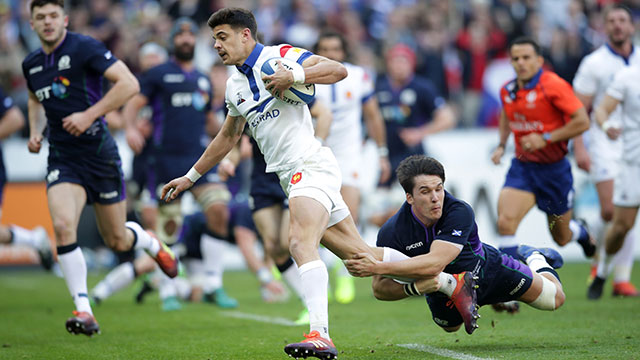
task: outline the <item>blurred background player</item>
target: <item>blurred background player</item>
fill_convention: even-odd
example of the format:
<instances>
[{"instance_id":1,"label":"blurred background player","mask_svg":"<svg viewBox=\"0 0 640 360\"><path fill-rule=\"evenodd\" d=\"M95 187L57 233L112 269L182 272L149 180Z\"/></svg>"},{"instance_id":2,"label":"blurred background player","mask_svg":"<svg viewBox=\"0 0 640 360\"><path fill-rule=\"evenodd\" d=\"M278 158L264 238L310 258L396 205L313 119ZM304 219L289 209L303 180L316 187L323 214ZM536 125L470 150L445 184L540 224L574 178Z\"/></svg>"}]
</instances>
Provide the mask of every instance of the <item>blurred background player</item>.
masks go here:
<instances>
[{"instance_id":1,"label":"blurred background player","mask_svg":"<svg viewBox=\"0 0 640 360\"><path fill-rule=\"evenodd\" d=\"M324 143L332 150L340 167L342 175L341 194L355 222L359 226L361 176L362 168L363 138L362 119L364 119L369 136L374 140L378 148L380 175L380 183L386 182L390 176L390 167L386 142L385 127L374 91L373 81L363 68L347 62L347 45L343 36L336 32L325 32L320 35L314 49L315 54L343 63L349 72L346 78L334 84L316 86L316 97L330 106L333 117L329 134ZM353 280L342 263L335 255L330 254L336 278L335 299L340 303L350 303L355 297L355 288Z\"/></svg>"},{"instance_id":2,"label":"blurred background player","mask_svg":"<svg viewBox=\"0 0 640 360\"><path fill-rule=\"evenodd\" d=\"M408 156L416 154L424 154L423 141L430 135L455 127L457 122L454 112L429 79L423 77L415 73L416 61L416 54L410 47L404 44L397 44L390 48L385 55L386 73L376 80L375 89L377 99L386 127L386 141L391 168L391 175L378 191L385 194L382 201L384 209L380 212L374 214L369 218L370 222L379 227L391 216L396 212L404 200L402 189L393 186L395 178L395 171L402 160Z\"/></svg>"},{"instance_id":3,"label":"blurred background player","mask_svg":"<svg viewBox=\"0 0 640 360\"><path fill-rule=\"evenodd\" d=\"M587 110L599 106L616 72L627 66L640 64L640 53L633 48L632 39L635 30L631 12L625 5L616 4L606 9L604 13L604 28L608 41L583 59L573 81L574 91ZM589 173L597 191L600 208L599 221L589 224L600 248L605 243L601 240L604 236L607 226L613 217L614 209L613 199L614 187L614 180L618 172L622 155L622 139L610 139L593 118L590 128L585 134L574 139L574 152L578 166ZM633 232L628 232L622 251L617 252L611 263L615 264L613 292L615 296L638 296L639 292L630 281L633 264L634 241ZM609 117L610 124L621 123L621 111L619 107ZM597 261L592 267L591 280L596 276Z\"/></svg>"},{"instance_id":4,"label":"blurred background player","mask_svg":"<svg viewBox=\"0 0 640 360\"><path fill-rule=\"evenodd\" d=\"M157 210L157 202L148 188L149 156L154 142L146 141L142 151L134 156L132 166L132 177L127 184L127 195L128 219L139 218L144 229L155 230ZM98 304L116 292L129 285L139 276L155 270L155 262L143 253L137 253L133 251L117 254L120 264L111 270L90 292L90 299ZM168 57L167 51L156 43L150 42L143 45L139 51L138 66L142 74L149 69L167 61ZM150 139L153 129L151 122L152 110L149 105L141 109L134 121L134 125L146 140Z\"/></svg>"},{"instance_id":5,"label":"blurred background player","mask_svg":"<svg viewBox=\"0 0 640 360\"><path fill-rule=\"evenodd\" d=\"M53 265L53 255L51 249L51 244L45 229L39 226L32 230L29 230L16 225L0 225L0 244L9 245L26 246L37 251L41 264L46 270L50 270ZM4 139L23 128L25 124L24 116L19 108L14 106L13 99L7 96L0 90L0 140ZM0 146L0 206L2 203L2 198L4 186L7 180L2 151Z\"/></svg>"},{"instance_id":6,"label":"blurred background player","mask_svg":"<svg viewBox=\"0 0 640 360\"><path fill-rule=\"evenodd\" d=\"M49 148L47 184L47 198L56 238L58 261L76 308L72 317L66 321L66 328L70 333L92 335L99 332L99 326L93 315L88 296L86 280L87 272L85 260L77 242L77 228L81 212L86 203L93 204L99 231L106 244L116 251L126 251L132 249L144 249L153 257L168 276L175 277L177 273L177 259L166 245L145 231L136 222L126 222L126 211L124 181L117 147L107 128L103 115L120 107L139 90L138 81L123 62L117 59L101 43L90 37L66 31L68 20L62 0L35 0L30 3L31 25L38 37L42 47L28 55L22 63L23 73L29 89L28 113L30 130L29 151L36 154L41 150L42 127L38 122L40 114L44 110L47 119ZM101 90L103 77L114 84L103 97Z\"/></svg>"},{"instance_id":7,"label":"blurred background player","mask_svg":"<svg viewBox=\"0 0 640 360\"><path fill-rule=\"evenodd\" d=\"M623 68L616 74L599 106L595 110L595 119L602 129L611 139L622 138L622 155L620 169L616 176L613 197L614 209L612 223L606 233L604 244L605 251L601 251L596 276L588 289L588 298L594 300L601 297L604 283L610 271L611 259L623 246L626 237L635 224L640 204L640 188L638 180L640 176L640 63L635 63ZM615 111L619 104L622 110L621 115L614 123L607 117ZM621 124L618 120L622 120Z\"/></svg>"},{"instance_id":8,"label":"blurred background player","mask_svg":"<svg viewBox=\"0 0 640 360\"><path fill-rule=\"evenodd\" d=\"M589 120L584 106L574 94L570 85L555 74L542 68L544 61L537 43L529 38L524 37L513 40L509 49L512 65L516 72L516 78L502 87L500 94L503 105L499 127L499 144L491 156L493 162L498 165L510 134L514 132L516 151L498 200L498 226L500 251L517 258L518 243L515 238L516 230L524 217L534 205L547 214L549 229L554 241L561 247L575 240L582 247L586 257L592 257L595 251L595 246L584 225L572 219L573 195L573 180L570 163L566 158L568 140L582 133L588 128Z\"/></svg>"}]
</instances>

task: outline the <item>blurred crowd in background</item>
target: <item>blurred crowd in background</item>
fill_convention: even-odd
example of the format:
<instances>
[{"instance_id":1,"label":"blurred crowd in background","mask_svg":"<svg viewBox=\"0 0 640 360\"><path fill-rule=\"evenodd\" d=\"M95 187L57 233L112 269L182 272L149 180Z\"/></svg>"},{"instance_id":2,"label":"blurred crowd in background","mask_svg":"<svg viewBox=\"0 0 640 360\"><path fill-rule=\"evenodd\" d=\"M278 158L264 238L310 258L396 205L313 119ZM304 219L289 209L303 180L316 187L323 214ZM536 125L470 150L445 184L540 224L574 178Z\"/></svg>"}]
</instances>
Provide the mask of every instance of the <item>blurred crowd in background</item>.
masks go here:
<instances>
[{"instance_id":1,"label":"blurred crowd in background","mask_svg":"<svg viewBox=\"0 0 640 360\"><path fill-rule=\"evenodd\" d=\"M349 43L350 62L366 67L373 75L385 72L384 56L387 50L397 43L404 43L414 50L416 57L416 73L427 77L457 110L459 127L481 127L497 125L497 93L500 86L513 77L506 51L509 41L520 35L530 35L541 44L549 68L571 83L581 58L604 42L602 11L605 5L620 1L594 0L233 0L66 0L70 30L92 36L104 42L111 51L134 71L138 71L138 49L144 44L151 41L166 46L173 21L184 15L202 24L196 49L196 64L202 70L208 73L219 60L212 47L211 34L206 22L211 13L222 7L233 6L251 9L256 17L262 42L266 44L287 43L312 50L320 31L331 29L341 32ZM0 0L0 87L13 97L21 108L26 109L27 93L20 63L26 55L41 46L29 23L29 0ZM623 1L632 9L635 17L640 16L640 0Z\"/></svg>"}]
</instances>

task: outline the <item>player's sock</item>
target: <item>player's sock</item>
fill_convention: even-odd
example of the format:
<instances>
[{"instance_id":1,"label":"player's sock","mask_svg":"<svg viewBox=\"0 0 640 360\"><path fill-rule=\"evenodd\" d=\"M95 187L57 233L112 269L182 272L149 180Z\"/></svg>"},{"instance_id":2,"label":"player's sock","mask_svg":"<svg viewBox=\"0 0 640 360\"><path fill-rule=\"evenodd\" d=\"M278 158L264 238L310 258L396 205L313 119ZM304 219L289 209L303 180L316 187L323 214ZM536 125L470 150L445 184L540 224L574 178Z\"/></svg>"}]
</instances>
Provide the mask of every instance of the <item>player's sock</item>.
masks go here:
<instances>
[{"instance_id":1,"label":"player's sock","mask_svg":"<svg viewBox=\"0 0 640 360\"><path fill-rule=\"evenodd\" d=\"M328 320L328 301L327 297L328 285L328 272L325 264L320 260L315 260L299 266L299 271L303 289L305 302L309 311L310 321L310 331L318 331L322 337L329 339Z\"/></svg>"},{"instance_id":2,"label":"player's sock","mask_svg":"<svg viewBox=\"0 0 640 360\"><path fill-rule=\"evenodd\" d=\"M187 279L181 276L179 276L175 278L174 277L173 281L176 291L176 292L180 299L187 300L189 300L191 295L192 289L191 285Z\"/></svg>"},{"instance_id":3,"label":"player's sock","mask_svg":"<svg viewBox=\"0 0 640 360\"><path fill-rule=\"evenodd\" d=\"M304 298L300 276L298 269L295 263L291 257L282 265L276 265L286 283L296 294L304 303Z\"/></svg>"},{"instance_id":4,"label":"player's sock","mask_svg":"<svg viewBox=\"0 0 640 360\"><path fill-rule=\"evenodd\" d=\"M126 262L119 265L107 274L107 276L94 287L91 292L92 296L96 297L102 300L106 299L116 292L120 290L133 282L136 276L133 262Z\"/></svg>"},{"instance_id":5,"label":"player's sock","mask_svg":"<svg viewBox=\"0 0 640 360\"><path fill-rule=\"evenodd\" d=\"M172 278L170 278L159 269L156 269L157 275L160 279L159 287L158 288L160 300L164 300L171 297L177 297L177 289L174 282Z\"/></svg>"},{"instance_id":6,"label":"player's sock","mask_svg":"<svg viewBox=\"0 0 640 360\"><path fill-rule=\"evenodd\" d=\"M33 231L26 229L16 225L11 225L10 228L12 243L18 245L25 245L33 248L37 248L40 246L39 239Z\"/></svg>"},{"instance_id":7,"label":"player's sock","mask_svg":"<svg viewBox=\"0 0 640 360\"><path fill-rule=\"evenodd\" d=\"M622 247L615 255L612 261L614 265L614 283L630 282L634 258L634 247L635 239L632 231L629 231L626 236Z\"/></svg>"},{"instance_id":8,"label":"player's sock","mask_svg":"<svg viewBox=\"0 0 640 360\"><path fill-rule=\"evenodd\" d=\"M601 279L606 279L611 272L612 268L612 263L613 256L607 254L605 249L603 246L600 251L597 272L597 276Z\"/></svg>"},{"instance_id":9,"label":"player's sock","mask_svg":"<svg viewBox=\"0 0 640 360\"><path fill-rule=\"evenodd\" d=\"M147 251L151 256L155 257L160 249L160 245L157 240L150 235L136 222L129 221L125 223L125 226L133 232L134 236L133 249L143 249Z\"/></svg>"},{"instance_id":10,"label":"player's sock","mask_svg":"<svg viewBox=\"0 0 640 360\"><path fill-rule=\"evenodd\" d=\"M58 261L66 282L68 288L75 304L77 311L93 314L89 301L87 290L87 269L85 260L81 250L76 243L57 247Z\"/></svg>"},{"instance_id":11,"label":"player's sock","mask_svg":"<svg viewBox=\"0 0 640 360\"><path fill-rule=\"evenodd\" d=\"M586 229L577 221L572 219L569 223L569 227L572 232L572 236L571 241L574 242L579 242L584 240L588 241L588 234Z\"/></svg>"},{"instance_id":12,"label":"player's sock","mask_svg":"<svg viewBox=\"0 0 640 360\"><path fill-rule=\"evenodd\" d=\"M504 253L512 257L517 259L518 255L517 251L519 244L516 240L515 235L501 235L498 242L499 244L499 250Z\"/></svg>"},{"instance_id":13,"label":"player's sock","mask_svg":"<svg viewBox=\"0 0 640 360\"><path fill-rule=\"evenodd\" d=\"M205 282L203 285L203 290L207 295L222 287L223 283L223 273L224 269L223 264L224 255L226 247L225 241L206 234L201 235L200 247L205 271Z\"/></svg>"},{"instance_id":14,"label":"player's sock","mask_svg":"<svg viewBox=\"0 0 640 360\"><path fill-rule=\"evenodd\" d=\"M441 272L438 276L438 280L440 284L440 287L438 291L450 297L451 297L457 285L457 281L455 277L448 273Z\"/></svg>"},{"instance_id":15,"label":"player's sock","mask_svg":"<svg viewBox=\"0 0 640 360\"><path fill-rule=\"evenodd\" d=\"M530 269L534 272L539 272L537 271L543 268L551 268L551 267L547 262L543 255L539 252L536 251L536 252L531 253L533 254L528 257L527 256L526 262Z\"/></svg>"}]
</instances>

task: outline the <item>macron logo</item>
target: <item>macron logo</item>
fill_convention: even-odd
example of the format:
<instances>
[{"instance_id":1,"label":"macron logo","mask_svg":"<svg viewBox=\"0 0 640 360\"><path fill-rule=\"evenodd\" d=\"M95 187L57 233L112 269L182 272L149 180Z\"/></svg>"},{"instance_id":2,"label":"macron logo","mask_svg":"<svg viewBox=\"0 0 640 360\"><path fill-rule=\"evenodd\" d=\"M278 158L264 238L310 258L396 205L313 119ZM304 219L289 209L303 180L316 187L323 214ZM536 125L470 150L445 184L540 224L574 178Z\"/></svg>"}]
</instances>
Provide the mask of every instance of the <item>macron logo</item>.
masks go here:
<instances>
[{"instance_id":1,"label":"macron logo","mask_svg":"<svg viewBox=\"0 0 640 360\"><path fill-rule=\"evenodd\" d=\"M407 251L423 246L423 242L421 241L407 246L406 245L406 249Z\"/></svg>"},{"instance_id":2,"label":"macron logo","mask_svg":"<svg viewBox=\"0 0 640 360\"><path fill-rule=\"evenodd\" d=\"M460 230L454 230L456 229L453 230L451 235L454 236L458 236L458 237L462 236L462 231Z\"/></svg>"},{"instance_id":3,"label":"macron logo","mask_svg":"<svg viewBox=\"0 0 640 360\"><path fill-rule=\"evenodd\" d=\"M112 58L112 54L111 51L107 51L104 55L105 59L110 60Z\"/></svg>"}]
</instances>

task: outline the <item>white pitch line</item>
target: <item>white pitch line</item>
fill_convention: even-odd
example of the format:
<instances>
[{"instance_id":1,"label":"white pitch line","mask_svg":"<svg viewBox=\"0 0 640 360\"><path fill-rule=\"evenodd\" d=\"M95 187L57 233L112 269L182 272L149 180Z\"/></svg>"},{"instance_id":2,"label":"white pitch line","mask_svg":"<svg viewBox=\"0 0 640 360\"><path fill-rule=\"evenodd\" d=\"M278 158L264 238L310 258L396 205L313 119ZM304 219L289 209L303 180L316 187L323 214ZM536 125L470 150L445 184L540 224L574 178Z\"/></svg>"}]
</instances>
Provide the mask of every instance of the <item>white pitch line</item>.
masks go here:
<instances>
[{"instance_id":1,"label":"white pitch line","mask_svg":"<svg viewBox=\"0 0 640 360\"><path fill-rule=\"evenodd\" d=\"M467 354L446 349L439 348L427 345L419 344L398 344L397 346L409 349L433 354L444 357L452 358L458 360L493 360L490 358L482 358Z\"/></svg>"},{"instance_id":2,"label":"white pitch line","mask_svg":"<svg viewBox=\"0 0 640 360\"><path fill-rule=\"evenodd\" d=\"M252 320L255 321L286 326L300 326L294 322L285 318L277 317L273 317L255 314L246 313L237 311L232 311L230 312L223 312L223 315L235 318Z\"/></svg>"}]
</instances>

